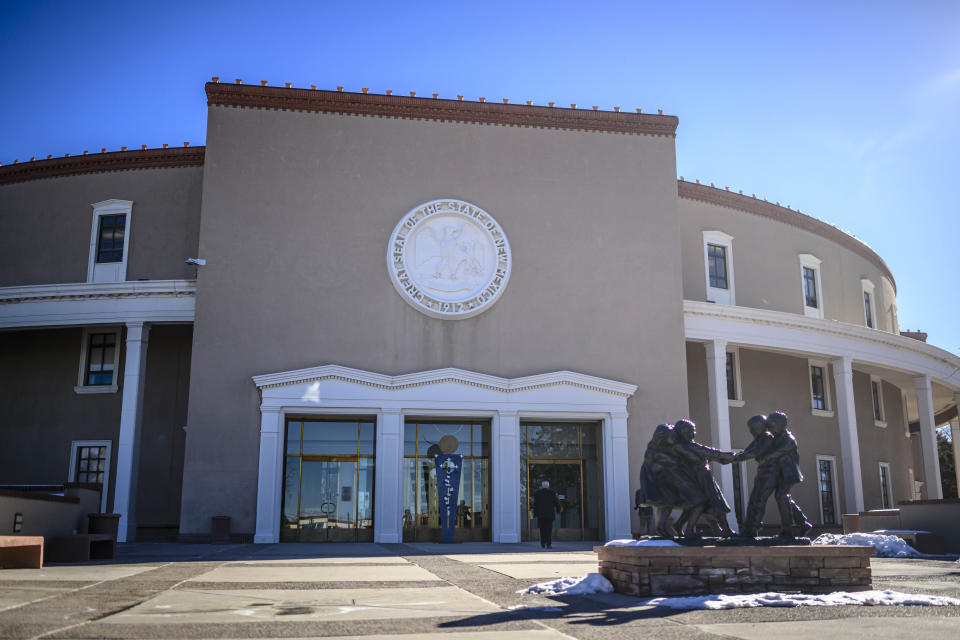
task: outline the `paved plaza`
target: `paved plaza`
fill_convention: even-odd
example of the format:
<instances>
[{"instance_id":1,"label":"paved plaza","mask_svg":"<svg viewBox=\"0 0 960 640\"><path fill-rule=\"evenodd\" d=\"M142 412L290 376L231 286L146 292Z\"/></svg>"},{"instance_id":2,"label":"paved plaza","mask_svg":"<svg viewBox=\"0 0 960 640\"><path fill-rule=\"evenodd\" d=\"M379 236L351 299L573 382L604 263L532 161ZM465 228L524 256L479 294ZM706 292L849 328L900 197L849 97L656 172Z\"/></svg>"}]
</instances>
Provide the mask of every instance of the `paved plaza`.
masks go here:
<instances>
[{"instance_id":1,"label":"paved plaza","mask_svg":"<svg viewBox=\"0 0 960 640\"><path fill-rule=\"evenodd\" d=\"M507 546L482 543L373 545L367 544L190 545L155 543L122 544L118 560L78 565L50 565L42 569L0 570L0 638L417 638L441 633L452 639L652 638L778 640L839 637L924 640L960 637L960 607L868 607L858 606L679 611L642 605L640 600L617 594L582 596L520 595L516 590L562 576L577 576L598 570L591 543L558 543L552 551L541 551L536 543ZM872 559L875 589L960 597L960 563L931 560Z\"/></svg>"}]
</instances>

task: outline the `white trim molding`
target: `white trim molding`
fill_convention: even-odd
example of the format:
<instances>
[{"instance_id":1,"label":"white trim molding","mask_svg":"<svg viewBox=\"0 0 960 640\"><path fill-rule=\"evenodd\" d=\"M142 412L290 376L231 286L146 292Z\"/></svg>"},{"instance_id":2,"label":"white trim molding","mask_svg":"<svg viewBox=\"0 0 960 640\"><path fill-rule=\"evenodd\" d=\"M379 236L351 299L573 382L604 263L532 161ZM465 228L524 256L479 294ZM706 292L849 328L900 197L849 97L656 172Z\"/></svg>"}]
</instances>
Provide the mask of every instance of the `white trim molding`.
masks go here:
<instances>
[{"instance_id":1,"label":"white trim molding","mask_svg":"<svg viewBox=\"0 0 960 640\"><path fill-rule=\"evenodd\" d=\"M861 278L861 285L864 313L864 326L875 329L879 328L877 312L875 286L873 282L866 278Z\"/></svg>"},{"instance_id":2,"label":"white trim molding","mask_svg":"<svg viewBox=\"0 0 960 640\"><path fill-rule=\"evenodd\" d=\"M735 398L730 398L728 393L728 406L739 408L745 406L744 394L742 384L740 353L738 346L731 345L727 345L726 353L733 356L733 368L735 392Z\"/></svg>"},{"instance_id":3,"label":"white trim molding","mask_svg":"<svg viewBox=\"0 0 960 640\"><path fill-rule=\"evenodd\" d=\"M811 254L798 254L801 278L800 279L801 288L800 289L803 314L808 317L824 319L824 305L821 275L821 268L822 260ZM805 269L809 269L814 272L815 292L817 305L814 307L807 305L806 298Z\"/></svg>"},{"instance_id":4,"label":"white trim molding","mask_svg":"<svg viewBox=\"0 0 960 640\"><path fill-rule=\"evenodd\" d=\"M874 375L870 375L870 390L871 412L875 427L887 428L886 413L884 403L883 380L878 376ZM879 408L879 416L877 410ZM877 397L874 397L875 392Z\"/></svg>"},{"instance_id":5,"label":"white trim molding","mask_svg":"<svg viewBox=\"0 0 960 640\"><path fill-rule=\"evenodd\" d=\"M78 451L80 447L106 447L106 457L104 469L104 480L101 491L100 511L106 513L107 511L107 504L110 482L112 444L112 440L73 440L71 444L69 468L67 477L69 482L76 482L76 472Z\"/></svg>"},{"instance_id":6,"label":"white trim molding","mask_svg":"<svg viewBox=\"0 0 960 640\"><path fill-rule=\"evenodd\" d=\"M77 385L73 388L76 394L91 394L114 393L118 391L120 367L119 367L122 331L120 327L93 326L95 327L85 327L82 332ZM89 352L89 346L90 334L107 334L111 333L115 335L114 345L113 370L112 383L108 385L86 385L87 363Z\"/></svg>"},{"instance_id":7,"label":"white trim molding","mask_svg":"<svg viewBox=\"0 0 960 640\"><path fill-rule=\"evenodd\" d=\"M0 288L0 328L67 326L102 324L120 324L128 322L153 322L190 323L194 322L196 284L195 280L155 280L109 283L79 283L21 286Z\"/></svg>"},{"instance_id":8,"label":"white trim molding","mask_svg":"<svg viewBox=\"0 0 960 640\"><path fill-rule=\"evenodd\" d=\"M688 340L705 341L718 339L744 347L759 347L806 357L829 360L838 357L850 357L856 362L871 364L913 375L920 374L927 375L949 389L960 392L960 357L935 346L905 337L852 324L805 317L798 314L743 307L718 305L685 299L683 303L685 336Z\"/></svg>"},{"instance_id":9,"label":"white trim molding","mask_svg":"<svg viewBox=\"0 0 960 640\"><path fill-rule=\"evenodd\" d=\"M828 381L829 371L827 360L820 360L808 359L808 376L810 407L811 415L819 417L824 417L831 418L835 416L833 400ZM813 372L814 367L821 369L823 398L823 408L819 408L815 406L815 402L813 384Z\"/></svg>"},{"instance_id":10,"label":"white trim molding","mask_svg":"<svg viewBox=\"0 0 960 640\"><path fill-rule=\"evenodd\" d=\"M878 476L880 487L880 492L881 502L880 507L883 509L891 509L895 507L896 501L893 492L893 485L891 473L891 467L889 462L882 461L878 461ZM884 504L884 496L886 495L888 504ZM883 481L886 477L886 482Z\"/></svg>"},{"instance_id":11,"label":"white trim molding","mask_svg":"<svg viewBox=\"0 0 960 640\"><path fill-rule=\"evenodd\" d=\"M706 297L707 301L719 304L730 305L736 305L733 254L732 241L734 237L719 230L706 230L702 232L703 244L703 252L705 275ZM710 282L709 249L710 244L724 249L726 277L727 288L712 287Z\"/></svg>"},{"instance_id":12,"label":"white trim molding","mask_svg":"<svg viewBox=\"0 0 960 640\"><path fill-rule=\"evenodd\" d=\"M837 477L838 473L836 457L831 455L817 454L816 459L817 483L818 506L820 517L820 522L822 525L827 524L840 525L842 522L842 516L839 507L839 501ZM830 462L831 466L831 478L834 514L836 521L833 523L825 523L824 520L822 490L819 477L821 460Z\"/></svg>"},{"instance_id":13,"label":"white trim molding","mask_svg":"<svg viewBox=\"0 0 960 640\"><path fill-rule=\"evenodd\" d=\"M131 233L132 211L133 201L114 199L109 199L91 205L93 209L93 215L88 263L87 282L121 282L126 280L128 258ZM96 259L99 239L100 221L103 216L120 215L125 215L123 250L121 262L111 263L97 263Z\"/></svg>"},{"instance_id":14,"label":"white trim molding","mask_svg":"<svg viewBox=\"0 0 960 640\"><path fill-rule=\"evenodd\" d=\"M637 389L636 385L567 371L561 371L511 379L451 368L393 376L331 364L307 369L254 376L253 380L261 394L261 427L255 543L273 543L279 540L282 481L284 427L286 415L360 414L377 416L374 542L402 542L402 426L406 416L469 417L492 421L492 541L513 544L521 541L519 422L524 419L549 417L560 420L594 420L602 423L606 539L632 537L627 450L627 400Z\"/></svg>"}]
</instances>

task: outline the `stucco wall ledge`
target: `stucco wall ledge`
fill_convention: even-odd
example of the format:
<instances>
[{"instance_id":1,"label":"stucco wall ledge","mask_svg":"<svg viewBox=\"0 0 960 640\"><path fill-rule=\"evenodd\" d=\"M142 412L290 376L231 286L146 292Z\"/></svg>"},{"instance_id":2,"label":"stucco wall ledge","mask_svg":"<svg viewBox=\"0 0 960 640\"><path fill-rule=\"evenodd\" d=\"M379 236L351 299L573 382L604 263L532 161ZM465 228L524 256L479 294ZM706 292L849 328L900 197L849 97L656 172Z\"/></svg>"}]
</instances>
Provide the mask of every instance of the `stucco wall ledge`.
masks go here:
<instances>
[{"instance_id":1,"label":"stucco wall ledge","mask_svg":"<svg viewBox=\"0 0 960 640\"><path fill-rule=\"evenodd\" d=\"M776 311L685 300L683 304L685 338L697 341L722 340L732 344L792 352L806 356L837 357L847 356L856 361L901 371L911 375L927 375L954 391L960 390L960 357L938 347L898 335L857 325Z\"/></svg>"},{"instance_id":2,"label":"stucco wall ledge","mask_svg":"<svg viewBox=\"0 0 960 640\"><path fill-rule=\"evenodd\" d=\"M0 328L67 326L97 324L113 324L129 322L170 322L181 323L194 321L196 280L152 280L103 283L74 283L18 286L0 288Z\"/></svg>"}]
</instances>

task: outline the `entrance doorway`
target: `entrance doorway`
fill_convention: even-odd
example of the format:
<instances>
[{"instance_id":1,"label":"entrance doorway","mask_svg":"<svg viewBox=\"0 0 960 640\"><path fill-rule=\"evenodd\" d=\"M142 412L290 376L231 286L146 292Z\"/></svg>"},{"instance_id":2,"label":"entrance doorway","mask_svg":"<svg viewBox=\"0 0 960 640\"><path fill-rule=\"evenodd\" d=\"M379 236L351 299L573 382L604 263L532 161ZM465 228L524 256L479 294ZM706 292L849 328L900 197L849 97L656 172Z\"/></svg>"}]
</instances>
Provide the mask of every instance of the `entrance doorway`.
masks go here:
<instances>
[{"instance_id":1,"label":"entrance doorway","mask_svg":"<svg viewBox=\"0 0 960 640\"><path fill-rule=\"evenodd\" d=\"M373 541L374 441L374 420L320 420L288 419L286 426L286 449L280 542Z\"/></svg>"},{"instance_id":2,"label":"entrance doorway","mask_svg":"<svg viewBox=\"0 0 960 640\"><path fill-rule=\"evenodd\" d=\"M539 540L539 528L532 509L533 493L539 489L543 481L548 481L560 500L561 510L554 520L553 539L558 540L600 540L602 532L603 495L598 454L599 425L595 423L522 423L521 428L521 502L526 514L523 520L523 540Z\"/></svg>"},{"instance_id":3,"label":"entrance doorway","mask_svg":"<svg viewBox=\"0 0 960 640\"><path fill-rule=\"evenodd\" d=\"M490 541L491 530L490 469L490 422L461 422L419 421L411 418L404 425L404 444L403 541L441 541L441 535L438 490L434 456L442 452L440 444L443 439L448 445L448 452L463 455L454 532L454 541Z\"/></svg>"}]
</instances>

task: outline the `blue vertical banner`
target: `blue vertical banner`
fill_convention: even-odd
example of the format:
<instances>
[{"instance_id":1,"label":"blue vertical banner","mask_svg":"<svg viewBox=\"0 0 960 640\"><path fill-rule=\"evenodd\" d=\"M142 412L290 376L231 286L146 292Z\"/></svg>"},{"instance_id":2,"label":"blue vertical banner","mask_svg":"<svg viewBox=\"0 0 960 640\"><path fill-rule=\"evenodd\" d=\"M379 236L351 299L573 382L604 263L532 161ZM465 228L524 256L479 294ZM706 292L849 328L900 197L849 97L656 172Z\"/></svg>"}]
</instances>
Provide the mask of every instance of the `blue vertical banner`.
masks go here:
<instances>
[{"instance_id":1,"label":"blue vertical banner","mask_svg":"<svg viewBox=\"0 0 960 640\"><path fill-rule=\"evenodd\" d=\"M458 505L460 482L462 467L462 454L438 454L434 456L435 461L442 543L454 543L454 532Z\"/></svg>"}]
</instances>

